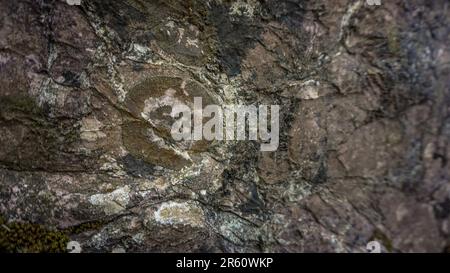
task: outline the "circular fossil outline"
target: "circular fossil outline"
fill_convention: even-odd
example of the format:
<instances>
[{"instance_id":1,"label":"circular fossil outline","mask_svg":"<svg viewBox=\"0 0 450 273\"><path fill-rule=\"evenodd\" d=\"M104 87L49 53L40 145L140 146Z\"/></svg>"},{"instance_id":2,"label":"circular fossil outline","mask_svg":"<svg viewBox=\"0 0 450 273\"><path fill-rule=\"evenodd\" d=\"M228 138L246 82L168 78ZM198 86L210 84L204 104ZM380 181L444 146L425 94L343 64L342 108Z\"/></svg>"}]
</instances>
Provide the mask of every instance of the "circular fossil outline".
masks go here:
<instances>
[{"instance_id":1,"label":"circular fossil outline","mask_svg":"<svg viewBox=\"0 0 450 273\"><path fill-rule=\"evenodd\" d=\"M189 165L192 161L191 154L203 152L207 150L211 142L203 140L175 142L171 137L170 130L174 119L168 116L170 103L182 103L192 107L194 97L202 97L203 104L218 104L218 101L205 87L195 80L178 77L164 76L155 76L147 78L130 89L124 101L126 107L133 118L125 118L122 127L122 137L123 143L127 151L134 156L143 160L148 163L171 169L180 169ZM169 101L167 98L173 98Z\"/></svg>"}]
</instances>

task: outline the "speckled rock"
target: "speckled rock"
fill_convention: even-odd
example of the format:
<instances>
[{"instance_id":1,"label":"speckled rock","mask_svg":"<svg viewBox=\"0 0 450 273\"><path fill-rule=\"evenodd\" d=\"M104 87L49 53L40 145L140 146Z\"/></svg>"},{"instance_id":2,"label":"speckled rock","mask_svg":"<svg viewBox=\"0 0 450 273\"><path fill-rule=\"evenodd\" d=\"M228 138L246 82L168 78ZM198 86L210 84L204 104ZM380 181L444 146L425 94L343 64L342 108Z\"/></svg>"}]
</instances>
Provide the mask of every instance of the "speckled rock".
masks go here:
<instances>
[{"instance_id":1,"label":"speckled rock","mask_svg":"<svg viewBox=\"0 0 450 273\"><path fill-rule=\"evenodd\" d=\"M36 226L79 242L85 252L364 252L369 241L378 240L388 252L443 252L450 247L450 65L450 8L447 0L382 1L382 6L370 6L363 0L320 1L296 0L204 0L138 1L91 0L73 6L62 0L0 0L0 217L7 225ZM260 141L174 141L169 132L174 119L166 110L181 103L191 107L194 96L201 96L204 104L280 105L280 145L276 152L260 152ZM12 246L9 239L7 251L28 251L20 245ZM40 246L29 251L48 249Z\"/></svg>"}]
</instances>

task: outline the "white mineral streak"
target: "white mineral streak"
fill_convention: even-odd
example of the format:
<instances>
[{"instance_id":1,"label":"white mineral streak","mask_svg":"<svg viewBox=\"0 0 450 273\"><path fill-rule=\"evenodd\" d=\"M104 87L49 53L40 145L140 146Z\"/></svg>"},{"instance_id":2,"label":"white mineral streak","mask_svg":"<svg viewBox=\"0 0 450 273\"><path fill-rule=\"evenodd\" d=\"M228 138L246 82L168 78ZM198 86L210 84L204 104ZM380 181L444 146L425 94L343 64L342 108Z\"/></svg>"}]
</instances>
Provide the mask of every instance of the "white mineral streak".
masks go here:
<instances>
[{"instance_id":1,"label":"white mineral streak","mask_svg":"<svg viewBox=\"0 0 450 273\"><path fill-rule=\"evenodd\" d=\"M124 211L130 200L130 190L128 185L125 186L117 189L112 192L104 194L96 194L91 196L89 200L92 205L102 207L104 212L109 215L115 214Z\"/></svg>"}]
</instances>

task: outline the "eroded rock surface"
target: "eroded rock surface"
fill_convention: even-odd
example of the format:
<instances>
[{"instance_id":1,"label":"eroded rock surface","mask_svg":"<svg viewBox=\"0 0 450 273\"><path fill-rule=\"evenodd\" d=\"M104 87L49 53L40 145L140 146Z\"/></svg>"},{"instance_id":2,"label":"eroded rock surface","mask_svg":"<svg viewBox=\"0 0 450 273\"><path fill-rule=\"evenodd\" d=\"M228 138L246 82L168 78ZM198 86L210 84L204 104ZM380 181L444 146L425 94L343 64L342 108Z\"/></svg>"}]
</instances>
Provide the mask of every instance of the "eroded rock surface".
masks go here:
<instances>
[{"instance_id":1,"label":"eroded rock surface","mask_svg":"<svg viewBox=\"0 0 450 273\"><path fill-rule=\"evenodd\" d=\"M244 0L230 1L221 0L125 1L102 0L82 1L80 6L57 0L0 0L0 213L6 221L31 223L68 232L70 239L81 243L84 251L120 251L302 252L364 252L368 241L379 240L387 252L440 252L450 249L450 226L450 4L447 0L382 1L382 6L370 6L363 0L317 1ZM257 141L202 142L174 142L170 135L171 118L165 110L179 103L191 105L193 96L203 97L203 104L280 104L280 145L276 152L261 152Z\"/></svg>"}]
</instances>

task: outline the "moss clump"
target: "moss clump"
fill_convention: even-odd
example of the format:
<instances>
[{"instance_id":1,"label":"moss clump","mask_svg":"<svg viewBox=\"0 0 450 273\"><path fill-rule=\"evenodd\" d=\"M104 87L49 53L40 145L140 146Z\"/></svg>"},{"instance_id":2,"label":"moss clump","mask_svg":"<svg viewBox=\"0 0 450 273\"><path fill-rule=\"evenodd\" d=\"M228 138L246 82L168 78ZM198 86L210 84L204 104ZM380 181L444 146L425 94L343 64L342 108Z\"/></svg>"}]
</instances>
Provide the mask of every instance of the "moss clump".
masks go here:
<instances>
[{"instance_id":1,"label":"moss clump","mask_svg":"<svg viewBox=\"0 0 450 273\"><path fill-rule=\"evenodd\" d=\"M0 253L59 253L66 252L67 245L70 240L69 235L79 234L87 231L99 229L105 225L105 221L94 221L83 223L60 230L53 231L47 229L41 225L37 224L13 222L9 224L0 214Z\"/></svg>"},{"instance_id":2,"label":"moss clump","mask_svg":"<svg viewBox=\"0 0 450 273\"><path fill-rule=\"evenodd\" d=\"M65 252L67 243L69 242L69 237L63 231L52 231L47 229L40 225L36 224L13 222L15 223L7 223L0 215L0 252L17 253L52 253Z\"/></svg>"}]
</instances>

